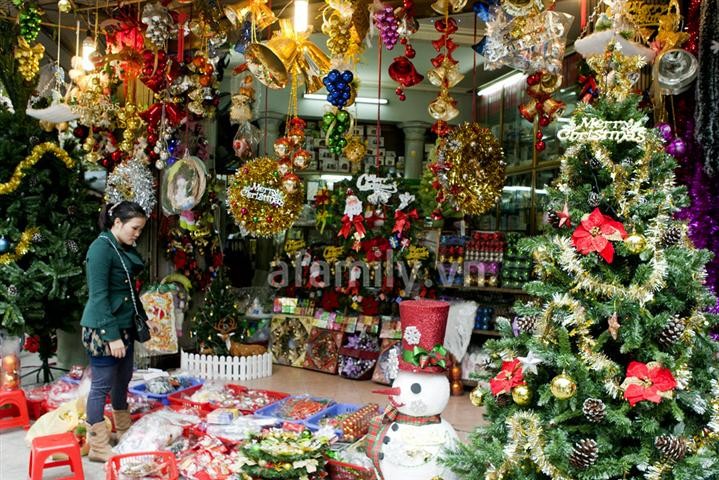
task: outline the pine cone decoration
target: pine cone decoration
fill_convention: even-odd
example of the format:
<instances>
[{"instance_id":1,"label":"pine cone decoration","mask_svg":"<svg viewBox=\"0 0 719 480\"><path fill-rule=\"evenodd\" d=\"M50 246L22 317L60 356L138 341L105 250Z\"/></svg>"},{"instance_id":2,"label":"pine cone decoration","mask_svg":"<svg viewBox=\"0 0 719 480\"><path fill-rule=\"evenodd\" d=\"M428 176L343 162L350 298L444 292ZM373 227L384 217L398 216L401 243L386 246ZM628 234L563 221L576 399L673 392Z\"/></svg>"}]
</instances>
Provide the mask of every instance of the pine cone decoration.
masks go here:
<instances>
[{"instance_id":1,"label":"pine cone decoration","mask_svg":"<svg viewBox=\"0 0 719 480\"><path fill-rule=\"evenodd\" d=\"M537 324L537 320L535 317L525 316L520 317L516 317L515 321L515 325L517 329L518 329L520 333L532 333L535 329Z\"/></svg>"},{"instance_id":2,"label":"pine cone decoration","mask_svg":"<svg viewBox=\"0 0 719 480\"><path fill-rule=\"evenodd\" d=\"M513 402L512 401L511 395L507 394L500 394L497 398L496 396L496 401L497 405L503 407L508 405Z\"/></svg>"},{"instance_id":3,"label":"pine cone decoration","mask_svg":"<svg viewBox=\"0 0 719 480\"><path fill-rule=\"evenodd\" d=\"M589 162L590 167L594 170L598 170L600 169L602 165L600 161L597 158L593 157L592 157Z\"/></svg>"},{"instance_id":4,"label":"pine cone decoration","mask_svg":"<svg viewBox=\"0 0 719 480\"><path fill-rule=\"evenodd\" d=\"M680 228L676 226L670 226L663 234L661 238L661 244L665 247L670 247L677 244L681 239L682 232Z\"/></svg>"},{"instance_id":5,"label":"pine cone decoration","mask_svg":"<svg viewBox=\"0 0 719 480\"><path fill-rule=\"evenodd\" d=\"M678 341L684 332L686 325L684 319L674 316L669 321L666 327L659 333L658 340L661 345L669 347Z\"/></svg>"},{"instance_id":6,"label":"pine cone decoration","mask_svg":"<svg viewBox=\"0 0 719 480\"><path fill-rule=\"evenodd\" d=\"M601 201L601 196L596 192L590 192L588 196L588 204L591 208L595 208L598 207Z\"/></svg>"},{"instance_id":7,"label":"pine cone decoration","mask_svg":"<svg viewBox=\"0 0 719 480\"><path fill-rule=\"evenodd\" d=\"M602 400L593 398L587 398L583 404L583 412L586 417L590 422L595 423L599 423L605 418L606 414L606 406Z\"/></svg>"},{"instance_id":8,"label":"pine cone decoration","mask_svg":"<svg viewBox=\"0 0 719 480\"><path fill-rule=\"evenodd\" d=\"M547 213L548 224L555 228L558 228L559 226L560 219L557 213L553 211L551 211Z\"/></svg>"},{"instance_id":9,"label":"pine cone decoration","mask_svg":"<svg viewBox=\"0 0 719 480\"><path fill-rule=\"evenodd\" d=\"M582 439L575 444L569 459L570 463L577 469L586 469L595 463L598 457L598 446L595 440L591 439Z\"/></svg>"},{"instance_id":10,"label":"pine cone decoration","mask_svg":"<svg viewBox=\"0 0 719 480\"><path fill-rule=\"evenodd\" d=\"M655 442L655 446L663 456L664 456L675 461L681 460L686 454L687 446L685 439L680 437L676 437L673 435L666 434L656 437Z\"/></svg>"}]
</instances>

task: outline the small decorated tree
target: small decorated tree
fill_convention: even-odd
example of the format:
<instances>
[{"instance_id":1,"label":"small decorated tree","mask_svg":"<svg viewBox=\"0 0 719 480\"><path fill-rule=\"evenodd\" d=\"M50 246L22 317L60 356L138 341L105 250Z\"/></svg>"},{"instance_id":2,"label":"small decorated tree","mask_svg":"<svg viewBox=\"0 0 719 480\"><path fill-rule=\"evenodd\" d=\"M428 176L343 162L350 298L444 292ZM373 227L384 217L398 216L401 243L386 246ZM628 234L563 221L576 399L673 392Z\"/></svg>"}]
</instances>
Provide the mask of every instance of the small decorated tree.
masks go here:
<instances>
[{"instance_id":1,"label":"small decorated tree","mask_svg":"<svg viewBox=\"0 0 719 480\"><path fill-rule=\"evenodd\" d=\"M561 174L549 191L549 221L555 229L542 236L525 240L524 248L533 253L539 279L524 287L534 299L515 308L519 318L501 323L502 339L486 343L497 368L473 394L475 402L484 402L488 424L472 434L468 443L447 456L445 462L466 479L719 479L719 384L716 363L717 344L707 335L718 319L704 312L716 301L704 286L705 266L711 255L692 246L685 224L672 218L674 213L689 202L684 188L674 185L675 159L666 153L658 131L646 128L647 114L638 108L639 98L629 94L630 77L643 63L636 57L626 57L610 46L608 53L587 59L601 81L602 95L594 105L580 105L570 123L558 136L570 144L561 162Z\"/></svg>"}]
</instances>

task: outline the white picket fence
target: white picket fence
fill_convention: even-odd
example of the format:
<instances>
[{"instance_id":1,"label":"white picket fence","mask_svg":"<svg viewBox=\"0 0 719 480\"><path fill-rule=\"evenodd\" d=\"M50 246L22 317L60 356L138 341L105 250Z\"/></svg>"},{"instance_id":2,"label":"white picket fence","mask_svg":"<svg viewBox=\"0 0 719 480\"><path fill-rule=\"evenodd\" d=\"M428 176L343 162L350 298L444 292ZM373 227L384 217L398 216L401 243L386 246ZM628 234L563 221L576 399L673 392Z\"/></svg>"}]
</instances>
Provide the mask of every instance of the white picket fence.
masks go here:
<instances>
[{"instance_id":1,"label":"white picket fence","mask_svg":"<svg viewBox=\"0 0 719 480\"><path fill-rule=\"evenodd\" d=\"M207 355L188 353L183 350L181 354L181 367L183 371L189 372L202 378L209 379L248 380L272 376L272 353L268 351L261 355L242 357Z\"/></svg>"}]
</instances>

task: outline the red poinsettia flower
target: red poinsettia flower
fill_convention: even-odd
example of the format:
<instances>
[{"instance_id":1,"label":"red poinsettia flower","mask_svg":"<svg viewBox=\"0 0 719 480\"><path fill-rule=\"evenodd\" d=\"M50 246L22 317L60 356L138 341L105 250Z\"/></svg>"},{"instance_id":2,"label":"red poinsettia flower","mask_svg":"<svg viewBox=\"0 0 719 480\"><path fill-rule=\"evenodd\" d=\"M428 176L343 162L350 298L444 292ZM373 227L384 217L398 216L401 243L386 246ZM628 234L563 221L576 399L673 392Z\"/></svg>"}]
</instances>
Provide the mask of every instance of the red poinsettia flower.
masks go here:
<instances>
[{"instance_id":1,"label":"red poinsettia flower","mask_svg":"<svg viewBox=\"0 0 719 480\"><path fill-rule=\"evenodd\" d=\"M660 403L662 398L672 398L672 391L676 388L677 383L670 370L655 362L651 362L647 364L635 361L632 361L628 366L625 380L622 384L624 391L624 397L632 406L641 401L650 401L656 403Z\"/></svg>"},{"instance_id":2,"label":"red poinsettia flower","mask_svg":"<svg viewBox=\"0 0 719 480\"><path fill-rule=\"evenodd\" d=\"M372 239L363 241L361 242L362 248L366 255L366 261L371 262L382 261L385 257L387 251L390 247L389 241L383 237L377 237Z\"/></svg>"},{"instance_id":3,"label":"red poinsettia flower","mask_svg":"<svg viewBox=\"0 0 719 480\"><path fill-rule=\"evenodd\" d=\"M379 304L377 300L372 296L364 296L360 302L361 306L361 311L363 315L374 316L378 315L379 311Z\"/></svg>"},{"instance_id":4,"label":"red poinsettia flower","mask_svg":"<svg viewBox=\"0 0 719 480\"><path fill-rule=\"evenodd\" d=\"M504 361L501 370L494 378L490 380L490 387L493 395L497 396L501 394L508 393L516 386L524 384L522 367L518 358L511 361Z\"/></svg>"},{"instance_id":5,"label":"red poinsettia flower","mask_svg":"<svg viewBox=\"0 0 719 480\"><path fill-rule=\"evenodd\" d=\"M613 263L614 248L610 241L621 241L628 235L621 223L602 213L597 207L592 213L583 217L580 224L572 234L572 240L575 247L581 253L586 255L592 252L597 252L608 263Z\"/></svg>"},{"instance_id":6,"label":"red poinsettia flower","mask_svg":"<svg viewBox=\"0 0 719 480\"><path fill-rule=\"evenodd\" d=\"M339 299L337 294L333 289L328 289L323 292L321 299L321 306L324 311L332 312L339 308Z\"/></svg>"}]
</instances>

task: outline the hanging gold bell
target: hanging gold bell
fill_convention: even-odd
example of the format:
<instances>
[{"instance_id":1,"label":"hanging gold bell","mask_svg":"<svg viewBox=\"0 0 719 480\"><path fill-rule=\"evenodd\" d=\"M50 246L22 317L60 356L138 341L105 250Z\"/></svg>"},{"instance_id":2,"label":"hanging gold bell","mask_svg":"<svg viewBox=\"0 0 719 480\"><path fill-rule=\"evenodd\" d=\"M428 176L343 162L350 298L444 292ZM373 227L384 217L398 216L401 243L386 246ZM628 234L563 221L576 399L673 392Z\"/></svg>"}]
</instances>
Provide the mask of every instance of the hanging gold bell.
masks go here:
<instances>
[{"instance_id":1,"label":"hanging gold bell","mask_svg":"<svg viewBox=\"0 0 719 480\"><path fill-rule=\"evenodd\" d=\"M433 10L441 15L447 15L450 7L451 7L454 13L458 13L463 9L467 2L467 0L437 0L430 6Z\"/></svg>"},{"instance_id":2,"label":"hanging gold bell","mask_svg":"<svg viewBox=\"0 0 719 480\"><path fill-rule=\"evenodd\" d=\"M269 88L276 89L282 89L287 85L291 71L290 67L294 64L298 54L297 43L294 39L281 36L275 36L264 44L260 43L253 43L247 46L245 52L245 56L248 67L254 76L263 84Z\"/></svg>"},{"instance_id":3,"label":"hanging gold bell","mask_svg":"<svg viewBox=\"0 0 719 480\"><path fill-rule=\"evenodd\" d=\"M249 15L254 28L261 30L266 28L278 20L272 11L267 5L267 0L244 0L239 2L225 6L224 11L225 15L235 27L243 22L245 18Z\"/></svg>"},{"instance_id":4,"label":"hanging gold bell","mask_svg":"<svg viewBox=\"0 0 719 480\"><path fill-rule=\"evenodd\" d=\"M439 95L434 101L429 104L428 109L430 116L436 120L441 120L447 122L453 119L459 115L459 110L454 106L452 98L445 95Z\"/></svg>"},{"instance_id":5,"label":"hanging gold bell","mask_svg":"<svg viewBox=\"0 0 719 480\"><path fill-rule=\"evenodd\" d=\"M464 75L460 73L456 65L452 64L446 57L440 66L429 71L427 75L428 80L434 85L440 87L444 85L448 88L452 88L462 81Z\"/></svg>"},{"instance_id":6,"label":"hanging gold bell","mask_svg":"<svg viewBox=\"0 0 719 480\"><path fill-rule=\"evenodd\" d=\"M330 60L324 52L315 44L308 40L301 40L299 46L299 54L296 61L297 67L300 73L304 76L305 87L306 93L313 93L324 87L322 78L330 69Z\"/></svg>"},{"instance_id":7,"label":"hanging gold bell","mask_svg":"<svg viewBox=\"0 0 719 480\"><path fill-rule=\"evenodd\" d=\"M520 105L519 110L521 116L526 120L532 122L537 114L537 110L536 106L537 102L535 100L531 100L523 105Z\"/></svg>"}]
</instances>

